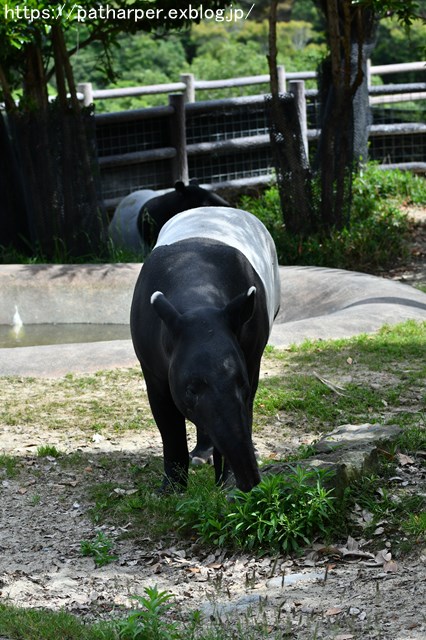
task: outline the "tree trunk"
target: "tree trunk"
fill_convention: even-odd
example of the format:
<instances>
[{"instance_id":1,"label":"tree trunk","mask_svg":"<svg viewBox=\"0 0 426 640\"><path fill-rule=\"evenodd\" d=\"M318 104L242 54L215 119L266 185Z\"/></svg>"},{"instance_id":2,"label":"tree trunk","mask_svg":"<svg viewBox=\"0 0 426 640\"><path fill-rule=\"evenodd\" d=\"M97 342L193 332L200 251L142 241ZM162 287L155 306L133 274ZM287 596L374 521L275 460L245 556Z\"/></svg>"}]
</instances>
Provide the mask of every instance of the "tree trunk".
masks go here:
<instances>
[{"instance_id":1,"label":"tree trunk","mask_svg":"<svg viewBox=\"0 0 426 640\"><path fill-rule=\"evenodd\" d=\"M61 26L55 23L51 30L58 98L54 103L49 103L45 72L41 50L33 43L27 45L24 54L25 64L24 94L18 109L7 99L9 127L21 173L30 240L34 252L40 252L46 260L66 259L101 254L105 246L106 217L101 203L99 172L97 163L93 115L89 109L81 109L78 99ZM0 82L6 79L0 74Z\"/></svg>"},{"instance_id":2,"label":"tree trunk","mask_svg":"<svg viewBox=\"0 0 426 640\"><path fill-rule=\"evenodd\" d=\"M375 22L370 10L352 6L349 0L323 0L318 2L327 22L330 55L321 65L319 76L319 86L321 109L319 126L321 130L321 134L313 167L321 188L320 213L322 231L328 233L334 228L341 228L349 224L352 195L352 176L360 161L367 158L370 112L368 98L367 57L372 52L375 27Z\"/></svg>"},{"instance_id":3,"label":"tree trunk","mask_svg":"<svg viewBox=\"0 0 426 640\"><path fill-rule=\"evenodd\" d=\"M19 169L9 136L5 116L0 112L0 147L2 151L0 155L0 192L1 196L0 209L0 246L17 250L21 252L28 253L31 245L22 186Z\"/></svg>"},{"instance_id":4,"label":"tree trunk","mask_svg":"<svg viewBox=\"0 0 426 640\"><path fill-rule=\"evenodd\" d=\"M309 234L315 225L315 220L312 206L311 187L311 175L308 158L306 156L299 116L295 99L292 94L279 95L278 83L276 33L277 11L277 0L273 0L270 7L269 28L269 45L268 60L271 82L271 95L268 106L270 126L270 137L283 218L286 229L292 234L303 235Z\"/></svg>"}]
</instances>

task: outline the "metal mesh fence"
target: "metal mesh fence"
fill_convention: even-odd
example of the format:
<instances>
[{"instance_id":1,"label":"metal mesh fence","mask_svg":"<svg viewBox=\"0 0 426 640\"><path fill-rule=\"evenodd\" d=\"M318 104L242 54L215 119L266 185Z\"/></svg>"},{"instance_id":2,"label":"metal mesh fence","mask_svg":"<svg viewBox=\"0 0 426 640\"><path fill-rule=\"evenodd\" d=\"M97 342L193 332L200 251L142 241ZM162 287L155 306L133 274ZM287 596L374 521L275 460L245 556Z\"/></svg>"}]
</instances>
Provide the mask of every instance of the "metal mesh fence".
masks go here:
<instances>
[{"instance_id":1,"label":"metal mesh fence","mask_svg":"<svg viewBox=\"0 0 426 640\"><path fill-rule=\"evenodd\" d=\"M272 154L270 148L254 148L223 155L210 154L206 156L195 156L189 158L189 173L191 178L196 178L201 182L211 183L226 182L232 180L268 175L273 172Z\"/></svg>"},{"instance_id":2,"label":"metal mesh fence","mask_svg":"<svg viewBox=\"0 0 426 640\"><path fill-rule=\"evenodd\" d=\"M137 120L133 119L127 121L121 118L119 122L112 122L108 119L102 120L101 118L97 120L97 130L98 152L100 157L149 150L167 146L168 142L168 132L163 118L154 118Z\"/></svg>"},{"instance_id":3,"label":"metal mesh fence","mask_svg":"<svg viewBox=\"0 0 426 640\"><path fill-rule=\"evenodd\" d=\"M426 133L409 133L400 135L386 136L376 136L370 137L369 144L370 142L369 153L370 159L380 162L382 164L394 164L410 162L425 162L426 158Z\"/></svg>"},{"instance_id":4,"label":"metal mesh fence","mask_svg":"<svg viewBox=\"0 0 426 640\"><path fill-rule=\"evenodd\" d=\"M170 166L167 160L146 163L142 163L119 167L113 167L103 168L101 172L102 186L103 197L107 200L125 196L132 192L142 189L147 188L161 189L170 187Z\"/></svg>"},{"instance_id":5,"label":"metal mesh fence","mask_svg":"<svg viewBox=\"0 0 426 640\"><path fill-rule=\"evenodd\" d=\"M200 142L228 140L248 136L254 136L268 133L268 125L264 105L263 103L255 104L248 103L240 106L226 107L220 107L216 110L205 113L193 113L188 115L186 120L187 138L187 144Z\"/></svg>"},{"instance_id":6,"label":"metal mesh fence","mask_svg":"<svg viewBox=\"0 0 426 640\"><path fill-rule=\"evenodd\" d=\"M233 148L213 150L207 154L203 149L192 148L188 158L189 177L210 184L273 174L272 152L269 146L248 146L238 149L239 139L270 134L264 99L259 96L244 99L219 100L212 106L196 104L186 106L186 140L188 145L232 141L236 144ZM169 116L165 112L153 117L136 118L130 111L129 120L124 113L117 114L117 122L110 116L100 116L97 122L98 153L100 157L111 156L163 148L171 146ZM158 160L111 167L103 167L101 171L103 195L107 200L122 197L132 191L143 188L159 189L172 186L171 162L166 160ZM370 135L369 146L370 158L383 163L426 162L425 133L394 134L388 131L385 136ZM421 103L391 104L384 95L382 104L372 105L373 124L414 122L425 123L426 109ZM308 129L312 131L318 128L320 105L315 91L307 91L307 117ZM309 145L309 157L313 158L317 142L311 139Z\"/></svg>"}]
</instances>

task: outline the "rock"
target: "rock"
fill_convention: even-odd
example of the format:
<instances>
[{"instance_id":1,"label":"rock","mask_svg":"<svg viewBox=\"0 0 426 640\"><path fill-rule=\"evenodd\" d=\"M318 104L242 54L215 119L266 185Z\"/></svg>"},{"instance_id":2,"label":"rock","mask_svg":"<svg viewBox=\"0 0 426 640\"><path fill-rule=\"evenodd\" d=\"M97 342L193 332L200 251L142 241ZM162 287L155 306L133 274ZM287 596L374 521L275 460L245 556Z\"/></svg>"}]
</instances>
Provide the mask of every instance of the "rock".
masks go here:
<instances>
[{"instance_id":1,"label":"rock","mask_svg":"<svg viewBox=\"0 0 426 640\"><path fill-rule=\"evenodd\" d=\"M328 453L334 451L339 448L367 447L371 443L376 444L382 441L391 441L401 433L401 428L396 425L385 425L365 423L360 425L347 424L340 426L319 440L314 446L318 453Z\"/></svg>"},{"instance_id":2,"label":"rock","mask_svg":"<svg viewBox=\"0 0 426 640\"><path fill-rule=\"evenodd\" d=\"M264 467L261 471L263 475L271 473L278 474L288 473L295 464L307 469L314 469L334 472L325 482L326 488L332 488L339 497L348 485L362 475L370 474L376 471L378 464L378 452L377 445L392 441L400 434L401 428L395 425L366 424L352 425L348 424L340 426L319 440L314 446L318 454L310 458L297 462L272 464Z\"/></svg>"}]
</instances>

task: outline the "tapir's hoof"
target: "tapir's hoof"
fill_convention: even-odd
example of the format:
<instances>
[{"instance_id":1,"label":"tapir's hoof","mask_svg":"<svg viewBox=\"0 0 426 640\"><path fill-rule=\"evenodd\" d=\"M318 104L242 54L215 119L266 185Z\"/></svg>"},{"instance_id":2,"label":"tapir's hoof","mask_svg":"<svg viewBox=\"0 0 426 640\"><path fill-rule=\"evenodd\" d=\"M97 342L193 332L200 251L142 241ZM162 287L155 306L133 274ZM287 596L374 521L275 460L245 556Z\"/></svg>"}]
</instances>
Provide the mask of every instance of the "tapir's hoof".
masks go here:
<instances>
[{"instance_id":1,"label":"tapir's hoof","mask_svg":"<svg viewBox=\"0 0 426 640\"><path fill-rule=\"evenodd\" d=\"M189 454L190 456L191 464L195 466L200 466L204 464L213 464L213 448L203 450L199 449L199 450L195 449Z\"/></svg>"},{"instance_id":2,"label":"tapir's hoof","mask_svg":"<svg viewBox=\"0 0 426 640\"><path fill-rule=\"evenodd\" d=\"M207 457L195 456L191 458L191 464L195 466L200 466L206 464L213 464L213 456Z\"/></svg>"}]
</instances>

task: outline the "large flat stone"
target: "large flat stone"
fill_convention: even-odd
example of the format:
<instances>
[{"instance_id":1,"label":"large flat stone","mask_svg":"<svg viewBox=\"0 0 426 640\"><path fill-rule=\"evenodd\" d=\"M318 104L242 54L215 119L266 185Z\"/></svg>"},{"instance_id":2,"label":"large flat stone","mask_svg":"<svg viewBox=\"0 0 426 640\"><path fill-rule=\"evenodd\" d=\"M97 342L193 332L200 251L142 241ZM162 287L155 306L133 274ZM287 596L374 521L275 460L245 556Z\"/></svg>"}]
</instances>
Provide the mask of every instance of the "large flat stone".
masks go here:
<instances>
[{"instance_id":1,"label":"large flat stone","mask_svg":"<svg viewBox=\"0 0 426 640\"><path fill-rule=\"evenodd\" d=\"M325 484L328 488L333 488L338 496L342 495L345 489L355 480L367 474L371 474L377 471L379 462L379 449L397 438L402 429L396 425L385 425L364 423L357 425L346 424L340 426L319 440L314 446L317 453L311 457L294 463L280 463L268 465L262 469L262 474L275 473L286 473L293 467L299 465L305 468L333 472Z\"/></svg>"}]
</instances>

